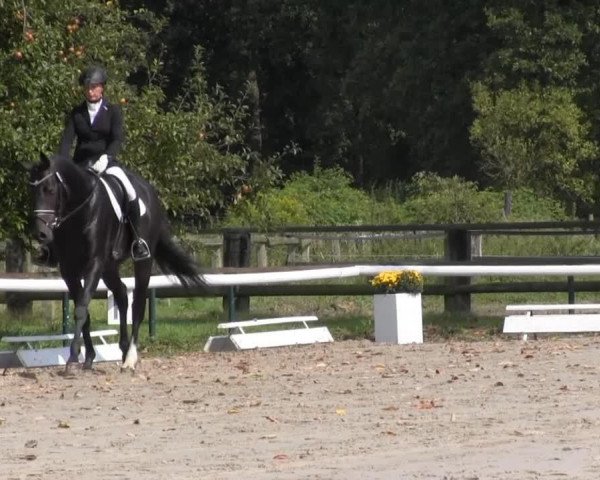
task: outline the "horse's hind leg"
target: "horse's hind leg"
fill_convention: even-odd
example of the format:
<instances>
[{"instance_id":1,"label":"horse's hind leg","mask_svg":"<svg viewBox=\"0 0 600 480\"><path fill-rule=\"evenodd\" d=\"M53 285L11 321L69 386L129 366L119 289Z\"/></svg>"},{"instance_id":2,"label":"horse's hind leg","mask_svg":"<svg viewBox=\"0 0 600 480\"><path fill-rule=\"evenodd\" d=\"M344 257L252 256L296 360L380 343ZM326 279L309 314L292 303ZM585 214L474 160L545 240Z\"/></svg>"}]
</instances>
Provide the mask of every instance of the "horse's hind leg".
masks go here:
<instances>
[{"instance_id":1,"label":"horse's hind leg","mask_svg":"<svg viewBox=\"0 0 600 480\"><path fill-rule=\"evenodd\" d=\"M122 360L124 363L128 348L129 346L129 337L127 327L127 317L128 305L127 288L120 278L117 271L113 270L104 274L103 279L108 288L113 293L115 304L117 307L119 314L120 323L119 346L122 353Z\"/></svg>"},{"instance_id":2,"label":"horse's hind leg","mask_svg":"<svg viewBox=\"0 0 600 480\"><path fill-rule=\"evenodd\" d=\"M131 339L125 360L122 367L124 369L130 369L134 370L138 359L137 353L137 349L139 329L145 313L146 297L151 273L152 259L146 259L135 263L135 287L133 296L132 311L132 332Z\"/></svg>"}]
</instances>

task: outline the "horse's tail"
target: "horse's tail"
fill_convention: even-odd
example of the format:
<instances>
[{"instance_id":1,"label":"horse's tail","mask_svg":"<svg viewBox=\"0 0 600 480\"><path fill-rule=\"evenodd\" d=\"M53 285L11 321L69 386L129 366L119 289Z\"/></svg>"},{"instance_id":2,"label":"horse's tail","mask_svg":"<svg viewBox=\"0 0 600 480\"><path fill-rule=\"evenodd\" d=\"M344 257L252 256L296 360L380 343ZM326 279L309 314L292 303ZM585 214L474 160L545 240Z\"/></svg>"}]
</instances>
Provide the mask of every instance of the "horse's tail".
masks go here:
<instances>
[{"instance_id":1,"label":"horse's tail","mask_svg":"<svg viewBox=\"0 0 600 480\"><path fill-rule=\"evenodd\" d=\"M193 258L178 245L167 230L163 228L154 253L154 258L163 273L169 275L175 275L184 286L207 286L200 273L199 267Z\"/></svg>"}]
</instances>

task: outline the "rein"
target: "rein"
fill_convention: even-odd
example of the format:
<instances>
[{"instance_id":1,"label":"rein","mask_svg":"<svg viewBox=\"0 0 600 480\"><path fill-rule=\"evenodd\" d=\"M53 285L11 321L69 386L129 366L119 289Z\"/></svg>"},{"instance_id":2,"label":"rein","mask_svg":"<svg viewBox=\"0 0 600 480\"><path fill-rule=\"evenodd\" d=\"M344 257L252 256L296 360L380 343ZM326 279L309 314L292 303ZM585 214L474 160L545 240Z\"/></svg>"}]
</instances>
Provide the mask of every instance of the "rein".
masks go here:
<instances>
[{"instance_id":1,"label":"rein","mask_svg":"<svg viewBox=\"0 0 600 480\"><path fill-rule=\"evenodd\" d=\"M46 209L37 209L33 210L34 216L44 223L48 227L53 230L58 228L66 221L77 213L87 205L91 200L99 183L99 179L97 177L89 195L76 207L65 215L61 217L58 213L56 207L54 210ZM56 175L60 185L65 189L66 189L64 180L59 172L51 172L40 179L29 183L36 188L54 175ZM52 214L54 219L50 222L45 221L42 217L42 215ZM59 194L58 209L60 209L60 201L62 197Z\"/></svg>"}]
</instances>

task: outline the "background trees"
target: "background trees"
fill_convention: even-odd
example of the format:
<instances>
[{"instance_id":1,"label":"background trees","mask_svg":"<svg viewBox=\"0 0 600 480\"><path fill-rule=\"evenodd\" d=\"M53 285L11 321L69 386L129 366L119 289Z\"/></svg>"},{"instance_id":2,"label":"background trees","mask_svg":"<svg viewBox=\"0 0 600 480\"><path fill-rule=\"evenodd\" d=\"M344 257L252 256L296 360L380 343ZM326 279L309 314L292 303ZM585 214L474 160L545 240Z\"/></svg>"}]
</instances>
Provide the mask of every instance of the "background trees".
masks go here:
<instances>
[{"instance_id":1,"label":"background trees","mask_svg":"<svg viewBox=\"0 0 600 480\"><path fill-rule=\"evenodd\" d=\"M161 20L146 9L120 9L114 1L99 2L72 0L57 3L40 0L0 2L0 116L0 212L0 237L19 237L24 233L29 212L27 178L22 164L37 160L40 151L55 152L67 112L83 98L77 80L81 70L91 63L103 63L109 72L107 95L114 102L119 102L125 114L127 141L120 161L143 173L162 193L166 205L172 216L194 211L205 219L222 207L228 197L250 175L242 156L245 147L244 132L241 127L245 114L244 108L222 96L211 96L202 71L202 60L199 54L193 54L185 81L185 91L166 99L162 89L161 50L152 39L162 27ZM268 182L269 175L263 175L262 180Z\"/></svg>"},{"instance_id":2,"label":"background trees","mask_svg":"<svg viewBox=\"0 0 600 480\"><path fill-rule=\"evenodd\" d=\"M260 150L263 154L284 151L281 167L287 172L321 166L341 166L351 173L357 186L365 186L394 179L406 181L419 171L460 176L483 185L503 187L486 146L500 142L490 125L490 110L483 111L484 92L493 102L495 114L513 120L517 103L525 109L534 98L547 106L520 116L521 120L528 118L529 124L503 131L505 145L517 143L543 127L545 138L539 140L534 156L530 147L517 157L514 151L492 154L505 171L518 165L523 174L519 184L557 194L562 200L590 205L585 198L595 187L598 96L594 73L598 71L598 9L587 1L487 1L461 0L451 3L439 1L366 2L362 0L319 2L314 1L232 0L224 2L167 2L156 8L169 19L164 39L172 59L166 70L172 96L185 74L188 56L176 54L182 45L199 42L206 50L207 82L221 84L230 96L242 95L254 115L253 132L260 132ZM547 172L548 162L553 163L553 180L534 174ZM291 142L299 148L284 150ZM565 113L570 120L557 120ZM479 127L471 128L479 118Z\"/></svg>"},{"instance_id":3,"label":"background trees","mask_svg":"<svg viewBox=\"0 0 600 480\"><path fill-rule=\"evenodd\" d=\"M600 191L597 178L599 121L600 12L595 3L582 0L485 0L371 2L363 0L159 0L83 1L4 0L0 5L0 183L5 193L0 199L0 235L22 232L26 221L26 190L19 163L36 156L39 149L54 150L66 111L80 98L76 83L78 70L92 61L103 61L111 72L109 95L123 104L130 138L122 159L156 184L171 215L197 218L205 223L223 213L242 185L252 184L255 194L277 182L280 169L287 174L337 166L349 173L352 185L366 188L393 182L409 182L418 171L449 178L458 176L480 187L504 189L520 186L555 198L567 205L578 205L580 215L594 210Z\"/></svg>"},{"instance_id":4,"label":"background trees","mask_svg":"<svg viewBox=\"0 0 600 480\"><path fill-rule=\"evenodd\" d=\"M571 91L562 87L547 88L538 87L530 88L525 85L509 90L501 90L495 93L478 84L474 89L475 108L478 115L471 128L473 143L480 147L482 156L480 163L481 169L497 187L509 190L520 187L530 187L541 194L559 199L570 205L577 200L588 201L592 199L593 188L597 178L595 171L586 168L597 159L598 151L596 144L589 140L590 136L589 126L582 111L576 104Z\"/></svg>"}]
</instances>

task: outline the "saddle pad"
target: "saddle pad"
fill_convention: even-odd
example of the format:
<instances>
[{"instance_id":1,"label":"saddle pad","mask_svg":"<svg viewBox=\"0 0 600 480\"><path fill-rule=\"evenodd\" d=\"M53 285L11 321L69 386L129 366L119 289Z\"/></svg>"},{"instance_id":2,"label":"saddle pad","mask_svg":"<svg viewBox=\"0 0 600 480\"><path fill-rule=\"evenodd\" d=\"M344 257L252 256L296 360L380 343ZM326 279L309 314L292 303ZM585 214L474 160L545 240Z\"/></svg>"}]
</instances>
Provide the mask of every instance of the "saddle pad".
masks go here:
<instances>
[{"instance_id":1,"label":"saddle pad","mask_svg":"<svg viewBox=\"0 0 600 480\"><path fill-rule=\"evenodd\" d=\"M123 212L120 204L111 186L106 182L104 178L100 177L100 179L108 195L115 214L118 220L121 221L123 220ZM138 195L137 199L139 204L140 212L140 216L143 216L147 211L144 203ZM115 175L115 178L119 179Z\"/></svg>"},{"instance_id":2,"label":"saddle pad","mask_svg":"<svg viewBox=\"0 0 600 480\"><path fill-rule=\"evenodd\" d=\"M104 186L107 193L115 214L120 222L123 218L123 213L120 205L112 189L108 183L101 177L100 180Z\"/></svg>"}]
</instances>

